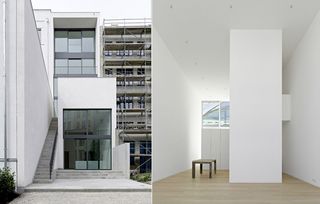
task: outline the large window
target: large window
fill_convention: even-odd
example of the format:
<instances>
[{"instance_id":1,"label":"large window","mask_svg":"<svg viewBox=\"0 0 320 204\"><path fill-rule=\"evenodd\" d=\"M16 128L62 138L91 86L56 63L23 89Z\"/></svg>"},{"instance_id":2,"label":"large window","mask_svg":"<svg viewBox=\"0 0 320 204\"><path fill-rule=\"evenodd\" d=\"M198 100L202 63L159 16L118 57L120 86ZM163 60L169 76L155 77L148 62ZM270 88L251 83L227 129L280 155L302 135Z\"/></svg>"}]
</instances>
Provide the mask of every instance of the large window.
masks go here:
<instances>
[{"instance_id":1,"label":"large window","mask_svg":"<svg viewBox=\"0 0 320 204\"><path fill-rule=\"evenodd\" d=\"M95 137L95 138L106 137L111 138L111 109L99 110L84 110L78 109L80 110L64 110L63 116L64 120L63 128L64 132L64 137L73 136L81 136L85 138L89 136L92 138Z\"/></svg>"},{"instance_id":2,"label":"large window","mask_svg":"<svg viewBox=\"0 0 320 204\"><path fill-rule=\"evenodd\" d=\"M55 32L55 52L76 53L95 52L95 31L91 30L78 31L74 30L70 31L62 30L58 30L56 31Z\"/></svg>"},{"instance_id":3,"label":"large window","mask_svg":"<svg viewBox=\"0 0 320 204\"><path fill-rule=\"evenodd\" d=\"M74 53L78 53L82 51L81 48L82 47L81 44L81 31L70 31L68 37L69 37L69 41L68 44L69 48L68 52Z\"/></svg>"},{"instance_id":4,"label":"large window","mask_svg":"<svg viewBox=\"0 0 320 204\"><path fill-rule=\"evenodd\" d=\"M205 128L228 128L229 126L229 102L225 101L206 101L202 102L202 127Z\"/></svg>"},{"instance_id":5,"label":"large window","mask_svg":"<svg viewBox=\"0 0 320 204\"><path fill-rule=\"evenodd\" d=\"M56 30L55 33L55 76L64 75L96 75L95 52L95 30Z\"/></svg>"},{"instance_id":6,"label":"large window","mask_svg":"<svg viewBox=\"0 0 320 204\"><path fill-rule=\"evenodd\" d=\"M66 31L56 31L55 34L55 52L68 52L68 32Z\"/></svg>"},{"instance_id":7,"label":"large window","mask_svg":"<svg viewBox=\"0 0 320 204\"><path fill-rule=\"evenodd\" d=\"M83 31L82 34L82 52L94 52L95 50L95 32L93 31Z\"/></svg>"},{"instance_id":8,"label":"large window","mask_svg":"<svg viewBox=\"0 0 320 204\"><path fill-rule=\"evenodd\" d=\"M95 74L95 59L85 59L75 58L72 58L68 59L56 59L55 62L55 74L58 75L70 75Z\"/></svg>"},{"instance_id":9,"label":"large window","mask_svg":"<svg viewBox=\"0 0 320 204\"><path fill-rule=\"evenodd\" d=\"M111 124L111 109L99 110L64 110L63 115L64 159L64 169L111 169L112 147L111 137L112 133Z\"/></svg>"}]
</instances>

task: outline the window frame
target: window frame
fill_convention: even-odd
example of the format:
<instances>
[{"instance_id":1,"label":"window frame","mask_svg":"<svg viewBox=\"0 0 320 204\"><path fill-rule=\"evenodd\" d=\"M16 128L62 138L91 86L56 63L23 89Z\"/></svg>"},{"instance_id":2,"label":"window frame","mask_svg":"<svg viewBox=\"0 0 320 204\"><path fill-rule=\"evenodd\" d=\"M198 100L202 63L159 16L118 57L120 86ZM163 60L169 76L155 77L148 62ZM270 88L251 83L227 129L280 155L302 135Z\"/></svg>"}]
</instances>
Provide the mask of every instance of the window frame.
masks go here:
<instances>
[{"instance_id":1,"label":"window frame","mask_svg":"<svg viewBox=\"0 0 320 204\"><path fill-rule=\"evenodd\" d=\"M201 128L204 129L230 129L230 122L229 120L229 125L228 127L222 126L221 125L221 103L226 102L228 102L229 104L229 110L230 112L230 101L224 100L203 100L205 101L201 101ZM218 113L219 115L218 126L203 126L203 104L205 103L218 103L219 109Z\"/></svg>"},{"instance_id":2,"label":"window frame","mask_svg":"<svg viewBox=\"0 0 320 204\"><path fill-rule=\"evenodd\" d=\"M112 128L113 130L112 123L112 109L110 108L93 108L89 109L87 108L71 109L67 108L62 110L63 114L62 115L63 124L62 125L63 139L83 139L81 138L88 139L110 139L112 145ZM102 135L98 136L94 135L95 136L89 135L88 134L88 129L89 131L88 124L88 112L93 110L103 110L110 111L109 119L110 123L110 134ZM64 124L65 112L68 111L86 111L86 135L65 135L65 129Z\"/></svg>"}]
</instances>

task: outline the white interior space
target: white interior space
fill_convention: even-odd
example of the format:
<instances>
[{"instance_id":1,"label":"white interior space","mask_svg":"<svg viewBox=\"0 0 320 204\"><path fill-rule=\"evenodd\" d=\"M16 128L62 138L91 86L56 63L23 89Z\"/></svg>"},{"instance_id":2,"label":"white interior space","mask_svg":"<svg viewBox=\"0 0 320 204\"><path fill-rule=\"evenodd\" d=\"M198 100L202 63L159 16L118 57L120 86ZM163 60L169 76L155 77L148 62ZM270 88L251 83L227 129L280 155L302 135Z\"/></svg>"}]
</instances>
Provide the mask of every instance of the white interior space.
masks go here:
<instances>
[{"instance_id":1,"label":"white interior space","mask_svg":"<svg viewBox=\"0 0 320 204\"><path fill-rule=\"evenodd\" d=\"M320 161L317 156L320 152L320 145L317 115L320 110L317 106L319 102L319 62L320 20L319 16L320 2L316 0L305 1L293 0L246 0L232 1L216 0L194 1L162 0L164 1L153 1L153 77L153 181L156 182L191 168L191 160L203 158L217 159L218 169L229 170L229 183L282 183L282 172L320 187ZM229 112L225 112L227 106Z\"/></svg>"}]
</instances>

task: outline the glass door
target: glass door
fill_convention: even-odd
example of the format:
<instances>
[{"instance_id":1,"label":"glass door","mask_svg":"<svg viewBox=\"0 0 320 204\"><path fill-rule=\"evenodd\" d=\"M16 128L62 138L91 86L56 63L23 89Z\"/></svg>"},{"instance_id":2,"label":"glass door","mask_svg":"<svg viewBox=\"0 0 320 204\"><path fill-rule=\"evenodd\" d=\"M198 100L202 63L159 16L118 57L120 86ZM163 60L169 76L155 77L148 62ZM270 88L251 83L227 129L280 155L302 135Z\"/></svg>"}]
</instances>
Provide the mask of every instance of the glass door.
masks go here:
<instances>
[{"instance_id":1,"label":"glass door","mask_svg":"<svg viewBox=\"0 0 320 204\"><path fill-rule=\"evenodd\" d=\"M89 139L91 140L87 140L88 159L88 169L92 170L96 169L100 169L99 166L99 161L100 151L99 144L99 140L95 139L93 140Z\"/></svg>"},{"instance_id":2,"label":"glass door","mask_svg":"<svg viewBox=\"0 0 320 204\"><path fill-rule=\"evenodd\" d=\"M64 128L64 169L86 169L90 170L101 169L111 169L112 160L111 125L111 109L101 110L95 110L64 110Z\"/></svg>"}]
</instances>

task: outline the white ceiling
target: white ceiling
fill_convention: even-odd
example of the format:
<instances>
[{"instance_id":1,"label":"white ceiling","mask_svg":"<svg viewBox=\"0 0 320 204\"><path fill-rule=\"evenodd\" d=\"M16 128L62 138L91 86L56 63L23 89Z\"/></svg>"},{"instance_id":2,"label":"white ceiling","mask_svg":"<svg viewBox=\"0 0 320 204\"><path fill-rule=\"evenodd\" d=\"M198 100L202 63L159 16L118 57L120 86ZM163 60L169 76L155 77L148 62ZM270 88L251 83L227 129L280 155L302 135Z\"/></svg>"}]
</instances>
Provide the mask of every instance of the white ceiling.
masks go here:
<instances>
[{"instance_id":1,"label":"white ceiling","mask_svg":"<svg viewBox=\"0 0 320 204\"><path fill-rule=\"evenodd\" d=\"M186 74L194 84L201 95L203 99L220 98L228 98L229 80L229 33L230 29L283 29L283 57L284 65L290 58L290 56L317 13L320 7L320 0L187 0L155 0L153 3L153 25L160 35Z\"/></svg>"}]
</instances>

